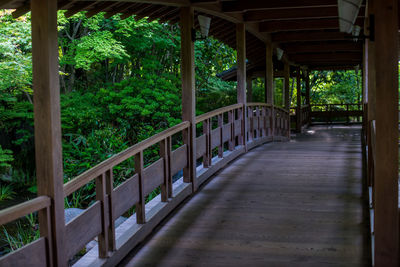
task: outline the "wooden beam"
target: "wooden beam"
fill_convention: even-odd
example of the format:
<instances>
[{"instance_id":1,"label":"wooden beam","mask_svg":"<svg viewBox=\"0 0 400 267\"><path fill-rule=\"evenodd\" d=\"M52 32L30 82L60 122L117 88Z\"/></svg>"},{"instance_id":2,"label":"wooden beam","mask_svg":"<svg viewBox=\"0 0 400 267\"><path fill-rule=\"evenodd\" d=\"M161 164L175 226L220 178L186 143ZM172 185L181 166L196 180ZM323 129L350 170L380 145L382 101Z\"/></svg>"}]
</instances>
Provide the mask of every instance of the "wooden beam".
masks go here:
<instances>
[{"instance_id":1,"label":"wooden beam","mask_svg":"<svg viewBox=\"0 0 400 267\"><path fill-rule=\"evenodd\" d=\"M252 75L245 74L247 75L246 79L247 95L247 102L252 102L253 93L251 92L253 91L252 88L253 84L252 83L253 79Z\"/></svg>"},{"instance_id":2,"label":"wooden beam","mask_svg":"<svg viewBox=\"0 0 400 267\"><path fill-rule=\"evenodd\" d=\"M267 9L288 8L296 8L303 7L301 8L312 7L333 7L337 6L337 0L327 0L323 1L317 0L297 0L275 1L254 1L241 0L237 1L222 1L222 12L241 12L249 10Z\"/></svg>"},{"instance_id":3,"label":"wooden beam","mask_svg":"<svg viewBox=\"0 0 400 267\"><path fill-rule=\"evenodd\" d=\"M290 114L290 66L288 62L286 60L284 63L283 77L284 75L284 82L283 86L284 86L283 92L284 98L284 107L289 113ZM290 115L287 121L287 130L288 128L287 136L290 140L290 130L291 126Z\"/></svg>"},{"instance_id":4,"label":"wooden beam","mask_svg":"<svg viewBox=\"0 0 400 267\"><path fill-rule=\"evenodd\" d=\"M320 65L308 65L309 70L329 70L333 71L338 70L353 70L356 65L359 65L357 64L352 65L348 64L340 64L330 63L332 64Z\"/></svg>"},{"instance_id":5,"label":"wooden beam","mask_svg":"<svg viewBox=\"0 0 400 267\"><path fill-rule=\"evenodd\" d=\"M267 21L259 23L259 32L273 32L288 31L303 30L338 29L339 27L339 22L338 18L334 18L330 19L309 19L287 20Z\"/></svg>"},{"instance_id":6,"label":"wooden beam","mask_svg":"<svg viewBox=\"0 0 400 267\"><path fill-rule=\"evenodd\" d=\"M110 18L115 15L119 13L124 13L126 11L131 7L135 5L136 4L128 3L124 3L117 6L115 6L103 16L107 19Z\"/></svg>"},{"instance_id":7,"label":"wooden beam","mask_svg":"<svg viewBox=\"0 0 400 267\"><path fill-rule=\"evenodd\" d=\"M99 4L90 10L85 14L87 18L89 18L101 12L118 4L118 2L104 2Z\"/></svg>"},{"instance_id":8,"label":"wooden beam","mask_svg":"<svg viewBox=\"0 0 400 267\"><path fill-rule=\"evenodd\" d=\"M236 26L236 40L237 62L237 102L240 103L246 103L246 38L245 25L242 23L238 23Z\"/></svg>"},{"instance_id":9,"label":"wooden beam","mask_svg":"<svg viewBox=\"0 0 400 267\"><path fill-rule=\"evenodd\" d=\"M320 31L301 32L295 31L293 32L285 32L275 33L271 34L272 43L273 42L279 43L296 42L319 41L334 41L338 40L343 41L349 40L350 35L336 31L334 32Z\"/></svg>"},{"instance_id":10,"label":"wooden beam","mask_svg":"<svg viewBox=\"0 0 400 267\"><path fill-rule=\"evenodd\" d=\"M165 14L172 14L174 10L173 8L171 12L171 7L165 6L160 6L160 7L149 14L148 15L148 21L153 21L158 19L164 15Z\"/></svg>"},{"instance_id":11,"label":"wooden beam","mask_svg":"<svg viewBox=\"0 0 400 267\"><path fill-rule=\"evenodd\" d=\"M306 105L310 105L310 86L309 71L305 71L304 75L305 77L305 86L306 92L305 97Z\"/></svg>"},{"instance_id":12,"label":"wooden beam","mask_svg":"<svg viewBox=\"0 0 400 267\"><path fill-rule=\"evenodd\" d=\"M237 62L237 102L244 105L241 111L241 114L238 114L238 117L243 119L242 120L241 134L239 138L239 144L246 147L247 136L247 132L246 99L246 29L244 23L237 23L236 26L236 40Z\"/></svg>"},{"instance_id":13,"label":"wooden beam","mask_svg":"<svg viewBox=\"0 0 400 267\"><path fill-rule=\"evenodd\" d=\"M11 3L15 0L0 0L0 8L7 8L8 4L9 6L10 4Z\"/></svg>"},{"instance_id":14,"label":"wooden beam","mask_svg":"<svg viewBox=\"0 0 400 267\"><path fill-rule=\"evenodd\" d=\"M27 13L31 10L31 6L29 2L28 4L25 4L15 10L12 14L13 18L17 18L21 16L26 14Z\"/></svg>"},{"instance_id":15,"label":"wooden beam","mask_svg":"<svg viewBox=\"0 0 400 267\"><path fill-rule=\"evenodd\" d=\"M375 118L376 124L374 182L374 193L375 205L374 221L375 247L375 266L399 266L399 230L398 215L399 211L398 204L398 168L399 160L398 139L399 135L398 124L398 6L398 0L380 0L374 1L375 25L375 59L376 81L377 88L376 93L376 101Z\"/></svg>"},{"instance_id":16,"label":"wooden beam","mask_svg":"<svg viewBox=\"0 0 400 267\"><path fill-rule=\"evenodd\" d=\"M65 17L68 18L69 18L77 13L94 5L95 5L96 2L77 2L79 3L75 3L65 14Z\"/></svg>"},{"instance_id":17,"label":"wooden beam","mask_svg":"<svg viewBox=\"0 0 400 267\"><path fill-rule=\"evenodd\" d=\"M271 44L267 44L266 47L266 60L265 65L266 63L265 82L265 102L269 104L274 104L274 79L273 58L273 47Z\"/></svg>"},{"instance_id":18,"label":"wooden beam","mask_svg":"<svg viewBox=\"0 0 400 267\"><path fill-rule=\"evenodd\" d=\"M322 7L320 8L305 8L297 9L299 8L285 9L261 10L248 11L244 13L243 17L244 21L248 22L253 21L253 22L267 20L272 20L295 19L318 18L338 18L338 11L337 7Z\"/></svg>"},{"instance_id":19,"label":"wooden beam","mask_svg":"<svg viewBox=\"0 0 400 267\"><path fill-rule=\"evenodd\" d=\"M36 171L38 196L42 195L50 197L52 203L49 214L43 210L39 212L39 220L41 235L46 234L51 227L51 236L47 237L50 260L53 266L67 266L68 260L65 255L64 239L65 231L63 183L63 165L61 139L60 100L58 53L57 8L57 2L52 0L31 0L32 17L31 21L32 27L32 51L33 73L34 108Z\"/></svg>"},{"instance_id":20,"label":"wooden beam","mask_svg":"<svg viewBox=\"0 0 400 267\"><path fill-rule=\"evenodd\" d=\"M297 85L296 87L297 91L296 90L297 94L296 117L296 131L300 133L301 132L302 124L301 108L302 104L301 97L301 82L300 67L298 67L297 70L297 75L296 79Z\"/></svg>"},{"instance_id":21,"label":"wooden beam","mask_svg":"<svg viewBox=\"0 0 400 267\"><path fill-rule=\"evenodd\" d=\"M360 42L346 41L339 41L337 42L323 42L308 44L303 44L295 43L293 44L289 43L285 45L281 46L281 47L285 52L287 54L312 53L335 52L362 52L362 45Z\"/></svg>"},{"instance_id":22,"label":"wooden beam","mask_svg":"<svg viewBox=\"0 0 400 267\"><path fill-rule=\"evenodd\" d=\"M184 133L184 143L188 145L188 167L184 168L183 177L185 182L191 182L193 191L197 189L196 178L196 149L195 145L196 131L195 110L196 112L195 87L195 67L194 44L192 40L192 29L194 26L194 11L192 7L182 7L180 13L181 46L181 68L182 90L182 121L189 121L191 125L188 132Z\"/></svg>"},{"instance_id":23,"label":"wooden beam","mask_svg":"<svg viewBox=\"0 0 400 267\"><path fill-rule=\"evenodd\" d=\"M284 77L284 105L286 110L289 110L290 108L290 92L289 94L290 88L290 66L288 62L285 62L284 65L284 69L283 73Z\"/></svg>"},{"instance_id":24,"label":"wooden beam","mask_svg":"<svg viewBox=\"0 0 400 267\"><path fill-rule=\"evenodd\" d=\"M349 62L358 61L362 62L362 53L356 52L344 53L346 52L337 52L335 53L320 53L300 54L296 54L290 55L290 59L296 62L323 62L330 61L328 62L337 61L351 61Z\"/></svg>"}]
</instances>

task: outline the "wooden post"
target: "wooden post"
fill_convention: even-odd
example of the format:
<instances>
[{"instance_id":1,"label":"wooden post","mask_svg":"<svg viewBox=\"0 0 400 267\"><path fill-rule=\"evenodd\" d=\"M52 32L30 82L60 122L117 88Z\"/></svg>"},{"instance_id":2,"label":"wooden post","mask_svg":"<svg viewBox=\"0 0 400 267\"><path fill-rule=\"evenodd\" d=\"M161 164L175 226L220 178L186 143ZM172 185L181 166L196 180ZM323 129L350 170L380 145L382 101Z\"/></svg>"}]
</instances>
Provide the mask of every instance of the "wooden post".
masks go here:
<instances>
[{"instance_id":1,"label":"wooden post","mask_svg":"<svg viewBox=\"0 0 400 267\"><path fill-rule=\"evenodd\" d=\"M284 65L284 104L285 108L289 113L290 115L290 66L288 62L285 62ZM290 116L289 114L289 118L287 121L287 137L290 138Z\"/></svg>"},{"instance_id":2,"label":"wooden post","mask_svg":"<svg viewBox=\"0 0 400 267\"><path fill-rule=\"evenodd\" d=\"M301 104L301 80L300 69L298 66L296 73L297 71L297 78L296 76L297 86L297 100L296 117L296 130L297 132L301 132L302 124Z\"/></svg>"},{"instance_id":3,"label":"wooden post","mask_svg":"<svg viewBox=\"0 0 400 267\"><path fill-rule=\"evenodd\" d=\"M195 136L196 132L195 111L195 68L194 47L194 43L192 39L192 30L194 26L194 11L192 7L182 7L180 11L181 48L181 68L182 90L182 120L191 122L189 130L184 133L184 143L188 145L188 167L184 168L183 175L184 182L192 182L193 186L192 189L197 190L196 179L196 157Z\"/></svg>"},{"instance_id":4,"label":"wooden post","mask_svg":"<svg viewBox=\"0 0 400 267\"><path fill-rule=\"evenodd\" d=\"M57 15L57 1L49 0L31 0L32 22L32 50L33 72L34 110L36 169L37 185L38 195L45 195L51 197L52 203L49 214L44 211L39 211L39 221L41 234L47 234L50 226L52 235L48 237L49 261L50 265L59 266L67 266L68 260L65 255L65 230L64 207L63 180L63 162L62 157L61 134L59 82Z\"/></svg>"},{"instance_id":5,"label":"wooden post","mask_svg":"<svg viewBox=\"0 0 400 267\"><path fill-rule=\"evenodd\" d=\"M311 111L310 94L310 74L308 70L305 73L305 84L306 94L305 98L307 107L307 119L306 117L307 124L311 124Z\"/></svg>"},{"instance_id":6,"label":"wooden post","mask_svg":"<svg viewBox=\"0 0 400 267\"><path fill-rule=\"evenodd\" d=\"M375 266L398 266L399 262L399 246L398 199L398 84L398 0L381 0L379 1L374 1L375 23L375 55L376 85L380 87L375 92L376 105L375 112L376 127L375 168L374 167L375 187Z\"/></svg>"},{"instance_id":7,"label":"wooden post","mask_svg":"<svg viewBox=\"0 0 400 267\"><path fill-rule=\"evenodd\" d=\"M252 102L252 76L250 75L249 74L246 78L247 94L247 102Z\"/></svg>"},{"instance_id":8,"label":"wooden post","mask_svg":"<svg viewBox=\"0 0 400 267\"><path fill-rule=\"evenodd\" d=\"M241 135L239 138L239 144L244 146L247 150L247 132L246 99L246 32L244 23L237 23L236 26L236 39L237 61L237 102L244 105L242 109L241 108L241 113L238 117L242 119Z\"/></svg>"},{"instance_id":9,"label":"wooden post","mask_svg":"<svg viewBox=\"0 0 400 267\"><path fill-rule=\"evenodd\" d=\"M271 104L271 116L272 116L270 128L271 128L271 133L272 137L274 136L275 128L275 114L273 104L274 106L274 80L273 59L273 49L272 44L268 43L266 46L266 63L265 84L265 101L266 103Z\"/></svg>"},{"instance_id":10,"label":"wooden post","mask_svg":"<svg viewBox=\"0 0 400 267\"><path fill-rule=\"evenodd\" d=\"M373 173L372 168L373 164L372 159L373 158L372 151L372 144L371 140L370 129L371 121L375 119L375 59L374 50L375 44L368 37L365 41L364 46L364 100L366 109L364 111L364 120L365 132L367 136L368 154L367 158L368 160L368 168L367 177L368 185L372 187L373 179ZM370 14L373 14L373 1L368 1L365 23L366 27L364 27L365 34L367 37L370 33L368 29L369 29Z\"/></svg>"}]
</instances>

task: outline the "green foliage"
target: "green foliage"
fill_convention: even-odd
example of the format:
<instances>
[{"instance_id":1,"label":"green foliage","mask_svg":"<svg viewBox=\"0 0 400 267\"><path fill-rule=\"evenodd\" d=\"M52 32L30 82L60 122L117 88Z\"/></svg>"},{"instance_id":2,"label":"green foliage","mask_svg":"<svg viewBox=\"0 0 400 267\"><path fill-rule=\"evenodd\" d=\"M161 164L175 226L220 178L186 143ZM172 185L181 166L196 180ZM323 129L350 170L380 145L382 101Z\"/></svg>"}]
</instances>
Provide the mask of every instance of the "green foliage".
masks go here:
<instances>
[{"instance_id":1,"label":"green foliage","mask_svg":"<svg viewBox=\"0 0 400 267\"><path fill-rule=\"evenodd\" d=\"M14 198L16 194L12 186L11 185L7 185L3 184L4 185L0 185L0 201L6 200L10 200Z\"/></svg>"},{"instance_id":2,"label":"green foliage","mask_svg":"<svg viewBox=\"0 0 400 267\"><path fill-rule=\"evenodd\" d=\"M90 35L85 36L79 39L76 43L77 43L74 48L70 53L73 53L74 64L76 68L82 68L86 70L90 70L93 64L102 62L107 59L111 58L118 61L122 61L125 57L129 57L121 43L114 39L112 33L107 31L101 31L99 32L95 32Z\"/></svg>"},{"instance_id":3,"label":"green foliage","mask_svg":"<svg viewBox=\"0 0 400 267\"><path fill-rule=\"evenodd\" d=\"M6 169L11 168L11 164L10 164L13 160L12 151L7 149L3 149L0 145L0 170L3 169L3 170Z\"/></svg>"},{"instance_id":4,"label":"green foliage","mask_svg":"<svg viewBox=\"0 0 400 267\"><path fill-rule=\"evenodd\" d=\"M315 71L310 74L311 95L310 96L311 104L324 104L329 103L333 104L348 103L360 103L362 95L361 94L361 77L355 73L355 71ZM305 90L303 85L302 89L305 95Z\"/></svg>"},{"instance_id":5,"label":"green foliage","mask_svg":"<svg viewBox=\"0 0 400 267\"><path fill-rule=\"evenodd\" d=\"M32 81L31 74L32 74L31 59L31 47L30 24L28 21L29 17L26 17L16 21L12 19L11 13L0 10L0 89L2 94L5 92L15 95L19 95L23 93L30 94L32 93L31 85Z\"/></svg>"},{"instance_id":6,"label":"green foliage","mask_svg":"<svg viewBox=\"0 0 400 267\"><path fill-rule=\"evenodd\" d=\"M15 226L12 230L8 230L3 226L2 228L3 232L1 237L8 245L7 250L14 251L36 240L40 237L40 233L38 228L37 219L36 215L31 214L24 217L26 218L16 222Z\"/></svg>"}]
</instances>

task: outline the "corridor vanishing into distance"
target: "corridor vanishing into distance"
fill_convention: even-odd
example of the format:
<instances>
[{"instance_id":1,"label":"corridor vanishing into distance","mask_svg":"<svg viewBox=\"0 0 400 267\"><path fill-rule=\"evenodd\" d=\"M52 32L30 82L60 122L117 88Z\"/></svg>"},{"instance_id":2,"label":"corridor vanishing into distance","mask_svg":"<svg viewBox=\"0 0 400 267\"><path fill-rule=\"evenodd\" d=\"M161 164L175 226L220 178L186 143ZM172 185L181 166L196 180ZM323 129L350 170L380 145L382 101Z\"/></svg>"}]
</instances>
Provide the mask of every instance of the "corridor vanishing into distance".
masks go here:
<instances>
[{"instance_id":1,"label":"corridor vanishing into distance","mask_svg":"<svg viewBox=\"0 0 400 267\"><path fill-rule=\"evenodd\" d=\"M120 265L125 266L332 266L370 266L370 252L367 221L364 217L362 195L362 160L360 136L361 132L360 127L318 126L309 129L289 142L270 143L257 147L237 159L216 175L179 209L170 215L140 247L130 253Z\"/></svg>"}]
</instances>

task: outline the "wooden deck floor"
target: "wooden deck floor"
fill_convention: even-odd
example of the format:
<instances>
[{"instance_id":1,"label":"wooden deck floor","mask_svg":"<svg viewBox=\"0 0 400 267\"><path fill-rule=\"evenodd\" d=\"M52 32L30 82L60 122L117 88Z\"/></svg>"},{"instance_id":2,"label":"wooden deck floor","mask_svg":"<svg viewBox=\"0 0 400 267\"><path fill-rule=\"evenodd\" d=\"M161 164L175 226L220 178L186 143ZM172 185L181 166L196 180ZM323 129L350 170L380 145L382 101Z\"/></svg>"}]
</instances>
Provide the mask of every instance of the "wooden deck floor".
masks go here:
<instances>
[{"instance_id":1,"label":"wooden deck floor","mask_svg":"<svg viewBox=\"0 0 400 267\"><path fill-rule=\"evenodd\" d=\"M287 143L272 143L261 146L240 157L218 174L193 197L167 219L149 239L139 248L134 251L122 262L120 266L295 266L370 266L370 257L368 239L368 226L364 217L361 195L361 160L360 127L331 127L321 126L309 129L307 133L301 135Z\"/></svg>"}]
</instances>

